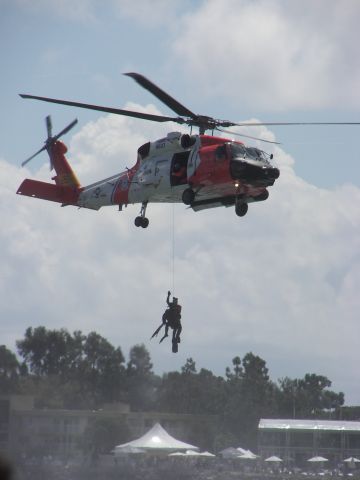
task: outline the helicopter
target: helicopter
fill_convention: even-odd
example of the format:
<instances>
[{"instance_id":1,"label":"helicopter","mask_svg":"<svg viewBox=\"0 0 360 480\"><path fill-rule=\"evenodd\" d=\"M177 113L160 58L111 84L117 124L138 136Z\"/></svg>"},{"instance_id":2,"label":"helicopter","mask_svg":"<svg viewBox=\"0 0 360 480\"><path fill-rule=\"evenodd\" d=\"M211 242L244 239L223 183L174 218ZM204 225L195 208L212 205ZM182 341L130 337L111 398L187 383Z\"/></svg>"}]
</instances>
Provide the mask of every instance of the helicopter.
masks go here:
<instances>
[{"instance_id":1,"label":"helicopter","mask_svg":"<svg viewBox=\"0 0 360 480\"><path fill-rule=\"evenodd\" d=\"M178 115L174 117L166 116L25 94L19 94L22 98L39 100L52 103L88 109L158 122L173 122L190 127L190 133L170 132L163 138L147 142L138 148L136 162L134 166L112 176L83 187L66 158L67 146L58 139L71 130L76 124L76 119L56 135L52 136L52 124L50 116L46 117L47 138L43 147L22 163L22 167L44 150L47 150L50 161L50 168L55 170L56 174L52 179L54 184L26 178L17 190L17 194L60 203L62 207L69 205L96 210L104 206L117 205L120 211L129 204L141 204L140 212L134 221L136 227L148 228L149 222L146 213L148 203L182 203L196 212L201 210L223 206L234 207L237 216L242 217L246 215L249 203L265 201L269 197L268 187L273 186L281 172L272 163L273 156L258 148L248 146L241 141L214 135L215 131L225 132L269 143L279 143L231 132L225 129L232 126L353 124L356 122L307 122L265 123L253 122L241 123L218 119L194 113L148 79L139 73L130 72L125 74L151 93ZM192 134L193 127L199 128L199 134ZM205 134L209 129L213 135Z\"/></svg>"}]
</instances>

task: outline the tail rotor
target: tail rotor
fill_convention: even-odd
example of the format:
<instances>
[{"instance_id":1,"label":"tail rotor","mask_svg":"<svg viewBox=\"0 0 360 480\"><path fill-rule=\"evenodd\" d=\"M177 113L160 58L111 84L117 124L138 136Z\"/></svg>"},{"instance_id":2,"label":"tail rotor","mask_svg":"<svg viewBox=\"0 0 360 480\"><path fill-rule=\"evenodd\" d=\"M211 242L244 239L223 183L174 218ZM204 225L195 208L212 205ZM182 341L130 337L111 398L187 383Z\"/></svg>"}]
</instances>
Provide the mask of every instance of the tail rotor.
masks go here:
<instances>
[{"instance_id":1,"label":"tail rotor","mask_svg":"<svg viewBox=\"0 0 360 480\"><path fill-rule=\"evenodd\" d=\"M40 149L34 154L21 163L22 168L35 157L43 151L47 149L50 154L49 149L59 138L67 133L77 124L78 120L76 119L74 120L66 127L56 135L52 137L52 124L51 117L47 115L46 120L47 138L45 142L44 141L44 146ZM53 167L51 159L51 154L50 157L50 171Z\"/></svg>"},{"instance_id":2,"label":"tail rotor","mask_svg":"<svg viewBox=\"0 0 360 480\"><path fill-rule=\"evenodd\" d=\"M51 117L49 114L46 118L46 126L47 130L48 140L51 139L52 135L52 124Z\"/></svg>"}]
</instances>

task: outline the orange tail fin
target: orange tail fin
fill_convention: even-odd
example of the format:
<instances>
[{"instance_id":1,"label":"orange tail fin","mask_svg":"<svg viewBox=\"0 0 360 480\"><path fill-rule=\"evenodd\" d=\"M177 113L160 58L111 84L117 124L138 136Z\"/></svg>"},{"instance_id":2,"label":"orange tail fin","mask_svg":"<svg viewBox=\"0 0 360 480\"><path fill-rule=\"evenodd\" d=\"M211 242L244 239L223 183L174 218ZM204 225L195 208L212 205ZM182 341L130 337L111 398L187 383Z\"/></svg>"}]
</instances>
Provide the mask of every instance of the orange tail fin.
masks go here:
<instances>
[{"instance_id":1,"label":"orange tail fin","mask_svg":"<svg viewBox=\"0 0 360 480\"><path fill-rule=\"evenodd\" d=\"M55 170L57 175L52 178L57 185L64 186L68 186L78 188L80 188L80 183L71 167L68 162L65 156L67 149L66 145L60 141L56 141L51 145L49 153L51 165Z\"/></svg>"},{"instance_id":2,"label":"orange tail fin","mask_svg":"<svg viewBox=\"0 0 360 480\"><path fill-rule=\"evenodd\" d=\"M17 194L28 196L61 203L65 205L71 204L76 206L81 188L80 183L68 162L65 156L68 148L60 141L55 141L48 149L51 167L56 170L56 176L51 179L55 181L55 184L29 179L24 180L18 189Z\"/></svg>"}]
</instances>

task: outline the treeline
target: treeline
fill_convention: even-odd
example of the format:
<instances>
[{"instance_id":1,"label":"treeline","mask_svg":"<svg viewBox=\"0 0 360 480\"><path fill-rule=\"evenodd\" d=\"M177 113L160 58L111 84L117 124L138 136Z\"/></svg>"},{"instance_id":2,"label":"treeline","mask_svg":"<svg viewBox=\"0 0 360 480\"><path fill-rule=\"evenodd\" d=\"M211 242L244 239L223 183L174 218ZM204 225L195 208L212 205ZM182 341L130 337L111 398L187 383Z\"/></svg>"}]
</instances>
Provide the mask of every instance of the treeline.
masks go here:
<instances>
[{"instance_id":1,"label":"treeline","mask_svg":"<svg viewBox=\"0 0 360 480\"><path fill-rule=\"evenodd\" d=\"M79 331L70 332L64 329L50 330L44 327L30 328L26 330L24 337L16 342L17 355L5 346L0 346L0 392L35 395L37 408L97 409L106 403L121 402L129 403L132 411L157 411L161 412L218 415L219 421L216 433L219 447L235 444L255 445L257 426L260 418L311 418L323 416L335 418L344 402L344 393L330 390L331 382L326 376L310 373L299 379L283 378L275 382L270 379L266 361L250 352L241 358L237 356L232 359L231 367L227 367L224 376L216 376L209 370L203 368L198 371L194 360L189 358L180 371L173 371L160 376L154 374L150 356L144 345L135 345L130 350L127 362L120 347L115 347L106 339L94 331L86 335Z\"/></svg>"}]
</instances>

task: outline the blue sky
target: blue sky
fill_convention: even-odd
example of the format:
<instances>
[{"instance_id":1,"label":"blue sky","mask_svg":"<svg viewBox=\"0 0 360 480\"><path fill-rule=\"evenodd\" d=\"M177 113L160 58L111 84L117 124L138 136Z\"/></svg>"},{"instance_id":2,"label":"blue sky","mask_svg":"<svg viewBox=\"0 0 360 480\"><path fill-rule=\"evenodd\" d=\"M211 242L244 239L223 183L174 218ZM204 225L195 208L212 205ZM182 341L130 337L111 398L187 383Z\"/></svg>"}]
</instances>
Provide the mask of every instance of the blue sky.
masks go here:
<instances>
[{"instance_id":1,"label":"blue sky","mask_svg":"<svg viewBox=\"0 0 360 480\"><path fill-rule=\"evenodd\" d=\"M159 320L169 282L172 206L156 206L149 210L150 228L145 232L133 228L137 205L120 214L110 208L96 213L69 209L13 195L24 177L49 179L46 153L36 158L27 170L19 168L20 162L40 148L46 136L44 117L51 113L55 132L77 117L80 124L64 139L69 147L69 157L84 185L133 165L137 146L176 128L21 99L18 92L168 114L172 112L122 73L132 71L143 73L194 112L237 121L360 121L359 3L355 1L286 2L281 0L203 1L83 1L0 0L1 111L0 116L1 215L6 226L0 236L3 270L0 285L3 342L12 346L30 324L96 330L127 350L133 344L143 342L149 347L157 371L182 365L190 355L202 366L222 374L233 356L252 351L267 360L272 378L302 376L310 370L328 375L337 390L344 390L349 403L360 403L357 371L342 372L339 355L345 365L358 365L358 281L360 277L359 152L358 143L360 127L284 127L241 130L246 134L275 138L283 144L279 147L260 146L273 153L282 173L267 202L250 207L248 216L239 222L231 208L195 214L176 205L176 286L184 307L184 342L178 356L170 356L169 349L147 341ZM140 299L148 306L148 319L136 307ZM21 292L22 306L17 304Z\"/></svg>"}]
</instances>

